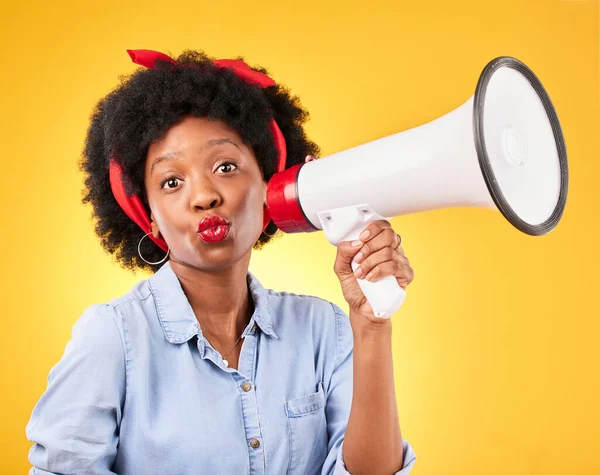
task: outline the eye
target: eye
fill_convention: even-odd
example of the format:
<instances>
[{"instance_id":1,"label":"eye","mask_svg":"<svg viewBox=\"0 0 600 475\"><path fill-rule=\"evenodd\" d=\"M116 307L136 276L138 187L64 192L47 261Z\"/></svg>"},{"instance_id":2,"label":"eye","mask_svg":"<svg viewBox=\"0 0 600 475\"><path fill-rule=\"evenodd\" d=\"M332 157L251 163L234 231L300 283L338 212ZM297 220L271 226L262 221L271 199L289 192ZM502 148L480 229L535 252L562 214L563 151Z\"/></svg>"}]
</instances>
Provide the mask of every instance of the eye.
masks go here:
<instances>
[{"instance_id":1,"label":"eye","mask_svg":"<svg viewBox=\"0 0 600 475\"><path fill-rule=\"evenodd\" d=\"M171 189L172 189L176 188L179 183L179 178L169 177L161 183L161 188L164 189L166 184L166 188Z\"/></svg>"},{"instance_id":2,"label":"eye","mask_svg":"<svg viewBox=\"0 0 600 475\"><path fill-rule=\"evenodd\" d=\"M219 164L218 170L220 170L224 173L226 174L231 172L232 171L237 168L237 165L231 162L226 162L220 165Z\"/></svg>"}]
</instances>

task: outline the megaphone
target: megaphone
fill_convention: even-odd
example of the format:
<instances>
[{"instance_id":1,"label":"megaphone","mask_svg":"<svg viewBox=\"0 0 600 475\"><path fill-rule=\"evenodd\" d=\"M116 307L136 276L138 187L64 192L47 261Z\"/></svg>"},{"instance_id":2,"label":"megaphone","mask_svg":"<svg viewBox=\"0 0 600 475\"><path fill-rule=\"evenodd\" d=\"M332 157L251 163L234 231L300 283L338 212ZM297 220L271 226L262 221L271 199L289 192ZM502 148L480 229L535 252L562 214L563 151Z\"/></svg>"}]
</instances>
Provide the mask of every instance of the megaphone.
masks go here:
<instances>
[{"instance_id":1,"label":"megaphone","mask_svg":"<svg viewBox=\"0 0 600 475\"><path fill-rule=\"evenodd\" d=\"M563 135L555 109L542 84L530 68L516 58L505 56L490 61L481 73L473 96L458 108L429 123L328 156L296 165L274 175L268 182L267 204L274 222L284 233L323 231L330 243L337 246L341 241L355 240L370 222L416 212L453 207L480 207L498 210L518 230L533 236L543 235L555 228L562 216L566 202L568 183L567 155ZM407 295L392 275L375 282L357 279L377 318L390 318L401 306Z\"/></svg>"}]
</instances>

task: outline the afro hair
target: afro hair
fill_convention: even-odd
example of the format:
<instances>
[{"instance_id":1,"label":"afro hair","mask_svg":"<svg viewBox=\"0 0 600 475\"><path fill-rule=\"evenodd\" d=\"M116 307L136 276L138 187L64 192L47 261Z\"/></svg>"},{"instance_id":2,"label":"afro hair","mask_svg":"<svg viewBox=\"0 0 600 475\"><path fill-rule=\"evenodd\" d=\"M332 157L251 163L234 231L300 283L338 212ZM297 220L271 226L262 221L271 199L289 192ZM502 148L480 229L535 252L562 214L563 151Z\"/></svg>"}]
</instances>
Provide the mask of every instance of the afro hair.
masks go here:
<instances>
[{"instance_id":1,"label":"afro hair","mask_svg":"<svg viewBox=\"0 0 600 475\"><path fill-rule=\"evenodd\" d=\"M176 60L179 66L157 60L154 69L138 68L132 75L120 77L120 85L97 103L92 114L79 167L84 174L83 204L91 203L96 233L100 238L102 246L126 269L157 271L163 264L149 265L138 256L138 244L145 233L122 210L113 196L109 179L109 163L113 155L131 181L132 191L139 195L147 211L149 207L144 184L144 171L148 147L155 141L161 139L171 127L187 116L205 117L212 120L221 120L238 133L247 145L252 148L264 177L267 182L274 173L277 151L269 126L271 118L275 119L286 141L287 155L286 168L303 162L307 155L318 156L319 147L307 138L303 126L309 115L302 107L297 96L291 96L288 89L278 84L264 88L244 82L229 69L211 67L212 59L203 52L186 50ZM141 250L145 258L152 262L160 261L165 253L150 240L144 240L149 245ZM253 247L260 250L278 229L272 220ZM256 71L268 74L263 67L252 67Z\"/></svg>"}]
</instances>

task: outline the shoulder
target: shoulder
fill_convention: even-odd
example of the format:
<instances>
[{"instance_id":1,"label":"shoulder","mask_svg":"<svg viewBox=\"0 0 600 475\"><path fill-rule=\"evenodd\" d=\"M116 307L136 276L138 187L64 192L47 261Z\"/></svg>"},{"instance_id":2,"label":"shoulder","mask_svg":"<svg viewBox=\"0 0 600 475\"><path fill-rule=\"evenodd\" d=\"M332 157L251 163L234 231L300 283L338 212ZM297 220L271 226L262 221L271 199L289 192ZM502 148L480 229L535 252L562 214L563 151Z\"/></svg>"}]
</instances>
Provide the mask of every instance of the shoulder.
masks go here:
<instances>
[{"instance_id":1,"label":"shoulder","mask_svg":"<svg viewBox=\"0 0 600 475\"><path fill-rule=\"evenodd\" d=\"M115 308L127 305L128 304L133 304L147 300L152 294L149 283L149 279L143 279L132 286L127 292L108 301L107 304Z\"/></svg>"},{"instance_id":2,"label":"shoulder","mask_svg":"<svg viewBox=\"0 0 600 475\"><path fill-rule=\"evenodd\" d=\"M94 347L104 348L105 350L116 349L116 345L122 346L125 340L124 335L124 324L123 320L130 312L124 311L123 307L129 305L136 305L147 300L151 294L149 288L147 279L138 282L129 290L121 295L102 303L91 304L85 309L75 323L72 329L72 338L79 340L87 340Z\"/></svg>"},{"instance_id":3,"label":"shoulder","mask_svg":"<svg viewBox=\"0 0 600 475\"><path fill-rule=\"evenodd\" d=\"M150 283L150 279L143 279L134 284L131 288L122 294L111 299L104 304L112 310L118 326L123 333L126 328L142 323L146 325L150 322L156 319L156 307Z\"/></svg>"},{"instance_id":4,"label":"shoulder","mask_svg":"<svg viewBox=\"0 0 600 475\"><path fill-rule=\"evenodd\" d=\"M272 289L266 289L266 294L269 302L269 306L278 313L293 312L296 317L301 319L318 320L334 320L339 315L346 315L337 304L325 299L314 295L309 295L284 291L276 291Z\"/></svg>"},{"instance_id":5,"label":"shoulder","mask_svg":"<svg viewBox=\"0 0 600 475\"><path fill-rule=\"evenodd\" d=\"M118 334L117 316L113 306L107 303L102 304L93 304L87 307L76 321L72 329L72 337L78 339L87 339L94 340L98 345L102 345L114 339Z\"/></svg>"},{"instance_id":6,"label":"shoulder","mask_svg":"<svg viewBox=\"0 0 600 475\"><path fill-rule=\"evenodd\" d=\"M269 305L276 328L288 332L298 334L311 334L314 340L326 337L335 341L341 345L347 345L352 337L349 319L347 314L340 306L333 302L317 296L283 291L275 291L271 289L266 289Z\"/></svg>"},{"instance_id":7,"label":"shoulder","mask_svg":"<svg viewBox=\"0 0 600 475\"><path fill-rule=\"evenodd\" d=\"M71 332L71 337L67 343L60 363L52 368L50 372L50 378L66 370L76 372L78 368L93 368L93 372L98 370L103 371L109 371L118 374L124 369L126 357L125 352L124 337L121 326L118 321L118 316L111 305L105 303L91 305L85 308L72 327Z\"/></svg>"}]
</instances>

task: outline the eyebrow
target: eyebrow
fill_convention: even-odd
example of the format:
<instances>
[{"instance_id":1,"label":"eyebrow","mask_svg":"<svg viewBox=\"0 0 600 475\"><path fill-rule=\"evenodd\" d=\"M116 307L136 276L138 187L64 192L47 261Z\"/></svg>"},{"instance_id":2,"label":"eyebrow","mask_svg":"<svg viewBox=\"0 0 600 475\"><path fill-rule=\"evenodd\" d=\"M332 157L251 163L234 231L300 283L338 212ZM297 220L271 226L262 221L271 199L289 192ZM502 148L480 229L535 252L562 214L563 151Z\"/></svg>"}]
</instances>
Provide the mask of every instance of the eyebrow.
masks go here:
<instances>
[{"instance_id":1,"label":"eyebrow","mask_svg":"<svg viewBox=\"0 0 600 475\"><path fill-rule=\"evenodd\" d=\"M155 158L152 164L151 169L151 174L152 174L156 166L162 162L167 160L174 159L182 158L183 155L181 151L170 151ZM207 142L200 148L200 152L204 152L206 149L227 143L233 145L241 150L238 144L230 139L226 138L220 138L218 139L212 139Z\"/></svg>"}]
</instances>

